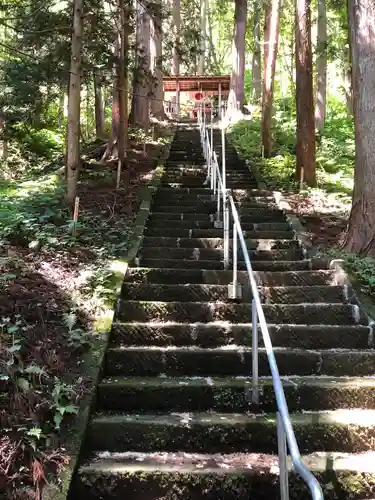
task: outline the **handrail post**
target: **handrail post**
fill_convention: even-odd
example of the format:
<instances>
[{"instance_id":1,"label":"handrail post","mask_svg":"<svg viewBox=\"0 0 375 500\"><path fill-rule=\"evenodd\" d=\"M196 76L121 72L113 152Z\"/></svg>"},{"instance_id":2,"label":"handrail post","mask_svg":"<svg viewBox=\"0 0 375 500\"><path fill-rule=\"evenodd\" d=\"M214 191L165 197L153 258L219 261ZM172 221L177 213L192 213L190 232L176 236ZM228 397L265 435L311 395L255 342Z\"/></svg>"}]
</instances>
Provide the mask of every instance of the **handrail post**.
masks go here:
<instances>
[{"instance_id":1,"label":"handrail post","mask_svg":"<svg viewBox=\"0 0 375 500\"><path fill-rule=\"evenodd\" d=\"M226 190L226 157L225 138L225 129L223 125L221 130L222 148L222 175L223 189Z\"/></svg>"},{"instance_id":2,"label":"handrail post","mask_svg":"<svg viewBox=\"0 0 375 500\"><path fill-rule=\"evenodd\" d=\"M252 302L252 401L255 405L259 403L259 382L258 351L258 344L259 346L258 337L258 317L256 301L255 297L253 297Z\"/></svg>"},{"instance_id":3,"label":"handrail post","mask_svg":"<svg viewBox=\"0 0 375 500\"><path fill-rule=\"evenodd\" d=\"M237 251L238 253L237 240L238 236L237 232L237 228L236 224L233 224L233 244L232 242L233 248L233 289L236 290L238 285L238 273L237 275L238 269L238 256Z\"/></svg>"},{"instance_id":4,"label":"handrail post","mask_svg":"<svg viewBox=\"0 0 375 500\"><path fill-rule=\"evenodd\" d=\"M229 267L229 240L230 224L229 201L229 195L228 190L225 190L223 194L223 200L224 204L223 211L223 217L224 239L224 268L226 271Z\"/></svg>"},{"instance_id":5,"label":"handrail post","mask_svg":"<svg viewBox=\"0 0 375 500\"><path fill-rule=\"evenodd\" d=\"M212 102L211 104L211 131L210 129L211 135L211 150L213 153L213 111Z\"/></svg>"},{"instance_id":6,"label":"handrail post","mask_svg":"<svg viewBox=\"0 0 375 500\"><path fill-rule=\"evenodd\" d=\"M224 194L220 191L222 190L222 186L220 185L220 181L218 175L217 177L217 209L216 216L215 227L219 228L223 227L223 223L221 220L221 198Z\"/></svg>"},{"instance_id":7,"label":"handrail post","mask_svg":"<svg viewBox=\"0 0 375 500\"><path fill-rule=\"evenodd\" d=\"M286 436L284 426L279 412L277 412L277 432L278 450L280 482L280 500L289 500L289 481L287 463L287 449Z\"/></svg>"}]
</instances>

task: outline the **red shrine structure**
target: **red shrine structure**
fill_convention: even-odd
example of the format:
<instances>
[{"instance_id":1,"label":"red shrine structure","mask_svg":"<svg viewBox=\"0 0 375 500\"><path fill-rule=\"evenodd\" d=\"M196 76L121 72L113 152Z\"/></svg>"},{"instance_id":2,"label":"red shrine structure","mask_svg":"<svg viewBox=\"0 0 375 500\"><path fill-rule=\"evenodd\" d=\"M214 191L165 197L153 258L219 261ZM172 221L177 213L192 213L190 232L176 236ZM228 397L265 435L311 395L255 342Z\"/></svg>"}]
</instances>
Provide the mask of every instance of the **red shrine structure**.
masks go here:
<instances>
[{"instance_id":1,"label":"red shrine structure","mask_svg":"<svg viewBox=\"0 0 375 500\"><path fill-rule=\"evenodd\" d=\"M199 105L204 112L211 112L211 102L214 101L220 108L224 101L228 99L230 84L230 75L224 75L222 76L172 76L163 78L163 82L164 96L166 112L175 115L187 115L195 118Z\"/></svg>"}]
</instances>

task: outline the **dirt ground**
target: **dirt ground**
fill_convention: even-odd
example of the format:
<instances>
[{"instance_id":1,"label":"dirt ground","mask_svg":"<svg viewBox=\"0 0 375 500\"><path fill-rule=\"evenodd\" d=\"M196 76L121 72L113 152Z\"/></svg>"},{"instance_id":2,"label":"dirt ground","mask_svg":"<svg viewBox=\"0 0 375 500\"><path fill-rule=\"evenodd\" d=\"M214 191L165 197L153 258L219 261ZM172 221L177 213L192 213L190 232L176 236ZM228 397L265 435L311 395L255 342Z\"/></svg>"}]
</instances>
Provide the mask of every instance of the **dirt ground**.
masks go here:
<instances>
[{"instance_id":1,"label":"dirt ground","mask_svg":"<svg viewBox=\"0 0 375 500\"><path fill-rule=\"evenodd\" d=\"M288 202L291 207L294 214L299 217L301 222L304 227L311 242L314 247L331 248L340 246L347 223L350 209L350 205L347 200L340 201L332 195L328 195L322 191L317 191L312 194L306 193L297 194L291 193L284 194L284 197Z\"/></svg>"}]
</instances>

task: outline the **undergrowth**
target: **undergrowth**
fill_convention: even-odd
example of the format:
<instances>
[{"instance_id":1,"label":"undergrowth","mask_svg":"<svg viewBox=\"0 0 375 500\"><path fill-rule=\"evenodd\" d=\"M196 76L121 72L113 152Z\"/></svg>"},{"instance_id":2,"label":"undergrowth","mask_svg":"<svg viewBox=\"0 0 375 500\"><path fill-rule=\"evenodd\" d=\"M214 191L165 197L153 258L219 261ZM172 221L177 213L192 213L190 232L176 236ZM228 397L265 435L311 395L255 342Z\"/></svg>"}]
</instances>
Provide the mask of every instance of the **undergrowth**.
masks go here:
<instances>
[{"instance_id":1,"label":"undergrowth","mask_svg":"<svg viewBox=\"0 0 375 500\"><path fill-rule=\"evenodd\" d=\"M259 113L254 113L252 120L238 122L231 128L230 137L239 152L242 156L258 166L263 179L270 188L276 190L295 191L299 189L299 182L295 179L296 161L295 133L296 121L292 106L286 106L284 102L276 101L275 106L275 113L272 130L273 142L273 155L269 158L262 158L260 134L261 118ZM344 197L350 197L353 183L354 147L354 133L352 120L348 116L345 106L339 100L332 98L329 101L325 129L322 135L317 137L317 175L318 187L328 192L332 192Z\"/></svg>"},{"instance_id":2,"label":"undergrowth","mask_svg":"<svg viewBox=\"0 0 375 500\"><path fill-rule=\"evenodd\" d=\"M241 121L233 125L230 131L230 138L240 155L248 161L250 165L255 165L259 171L268 188L291 193L298 193L309 196L318 190L326 196L334 200L340 200L344 206L350 207L353 182L355 150L353 120L348 114L345 104L334 97L329 97L325 127L322 134L317 136L317 175L318 189L312 189L304 185L301 193L299 182L295 179L296 161L295 135L296 123L295 110L290 100L276 101L272 132L273 142L273 154L271 158L262 158L261 141L261 117L259 111L255 112L251 120ZM342 258L349 272L353 274L360 284L363 292L375 297L375 259L359 256L342 251L338 242L336 247L320 249L320 253L332 258ZM315 215L319 215L319 207L316 212L312 211ZM334 216L335 208L329 215ZM327 213L321 215L326 217ZM309 201L313 202L310 196Z\"/></svg>"},{"instance_id":3,"label":"undergrowth","mask_svg":"<svg viewBox=\"0 0 375 500\"><path fill-rule=\"evenodd\" d=\"M82 356L98 336L92 327L92 318L107 309L114 297L112 262L126 254L131 235L131 222L138 206L139 189L155 163L144 157L134 156L134 171L129 186L114 190L116 172L111 169L82 171L79 187L80 205L78 222L74 222L64 202L64 181L62 173L51 173L40 176L42 169L27 163L20 148L13 154L18 162L15 175L8 175L8 168L13 160L11 153L7 163L1 164L0 193L0 425L3 431L0 440L0 498L4 491L7 499L40 498L42 487L68 460L67 450L61 447L61 439L71 416L77 414L82 396L87 390L87 381L81 371ZM53 151L43 156L42 152L51 137L47 134L34 137L36 143L23 145L32 158L39 158L40 164L53 164L58 155ZM72 285L68 282L72 276L78 276L77 283ZM157 142L162 146L168 139L167 134ZM48 269L48 273L38 272L44 266ZM132 130L133 139L141 140ZM14 139L9 148L18 143ZM63 282L66 272L68 283ZM40 151L35 144L43 145Z\"/></svg>"}]
</instances>

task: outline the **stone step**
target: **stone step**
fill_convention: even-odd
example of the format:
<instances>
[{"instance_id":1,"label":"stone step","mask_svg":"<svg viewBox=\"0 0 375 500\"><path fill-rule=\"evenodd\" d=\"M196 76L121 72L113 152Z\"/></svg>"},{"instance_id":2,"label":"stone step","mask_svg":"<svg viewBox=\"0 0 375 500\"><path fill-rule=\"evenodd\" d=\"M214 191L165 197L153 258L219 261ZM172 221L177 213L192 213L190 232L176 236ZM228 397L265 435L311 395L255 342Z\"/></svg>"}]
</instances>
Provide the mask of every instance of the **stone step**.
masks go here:
<instances>
[{"instance_id":1,"label":"stone step","mask_svg":"<svg viewBox=\"0 0 375 500\"><path fill-rule=\"evenodd\" d=\"M190 180L185 181L187 182L176 182L172 180L170 181L167 179L162 179L161 184L162 187L178 188L179 186L184 187L192 188L197 187L202 187L203 183L200 179L194 180L196 181ZM258 187L255 181L251 182L241 183L242 184L236 183L232 183L228 180L227 185L227 189L241 189L245 190L251 189L255 189Z\"/></svg>"},{"instance_id":2,"label":"stone step","mask_svg":"<svg viewBox=\"0 0 375 500\"><path fill-rule=\"evenodd\" d=\"M162 198L166 196L179 198L187 196L191 196L193 200L200 196L205 195L208 197L212 197L212 191L209 187L193 188L189 188L181 187L176 189L166 188L161 188L157 191L156 195ZM233 190L231 193L234 199L245 195L250 199L254 198L263 199L275 202L273 192L265 190L254 189L252 190Z\"/></svg>"},{"instance_id":3,"label":"stone step","mask_svg":"<svg viewBox=\"0 0 375 500\"><path fill-rule=\"evenodd\" d=\"M277 453L276 415L272 413L268 414L257 414L202 412L190 412L192 413L138 414L99 414L89 423L87 441L92 449L98 451L112 451L132 450L142 452L149 452L160 450L171 452L183 451L188 452L219 453L230 453L234 450L239 453ZM301 453L309 453L319 451L337 451L353 453L375 450L375 410L344 410L291 414L291 420ZM359 434L362 439L357 439Z\"/></svg>"},{"instance_id":4,"label":"stone step","mask_svg":"<svg viewBox=\"0 0 375 500\"><path fill-rule=\"evenodd\" d=\"M171 200L165 197L164 199L159 199L155 198L152 204L152 211L182 214L192 213L207 214L216 214L217 210L217 202L198 202L186 205L176 199L175 205ZM252 213L259 212L266 210L270 212L278 212L280 211L275 204L245 202L243 203L237 204L237 212L246 215L251 215Z\"/></svg>"},{"instance_id":5,"label":"stone step","mask_svg":"<svg viewBox=\"0 0 375 500\"><path fill-rule=\"evenodd\" d=\"M223 229L197 229L175 228L151 227L147 226L145 230L145 236L177 237L186 238L218 238L223 237ZM288 230L284 229L276 230L278 229L266 229L264 225L259 223L260 229L249 231L244 231L243 234L246 239L295 239L295 232L291 229ZM230 237L232 237L232 231L230 231ZM283 222L282 228L286 226Z\"/></svg>"},{"instance_id":6,"label":"stone step","mask_svg":"<svg viewBox=\"0 0 375 500\"><path fill-rule=\"evenodd\" d=\"M201 249L155 247L142 247L139 252L138 257L159 259L163 258L172 259L191 259L199 262L207 260L215 260L222 261L224 257L224 251L220 249ZM252 262L259 261L296 261L304 258L302 249L282 249L280 250L249 250L249 256ZM242 255L239 255L239 260L243 260Z\"/></svg>"},{"instance_id":7,"label":"stone step","mask_svg":"<svg viewBox=\"0 0 375 500\"><path fill-rule=\"evenodd\" d=\"M214 303L200 302L182 302L142 301L120 300L119 305L118 319L126 321L147 322L151 321L162 322L211 322L215 321L236 322L251 322L251 303L232 303L218 302ZM301 324L355 324L360 322L356 318L359 313L358 306L347 304L316 303L312 304L280 304L264 305L263 309L266 319L270 323Z\"/></svg>"},{"instance_id":8,"label":"stone step","mask_svg":"<svg viewBox=\"0 0 375 500\"><path fill-rule=\"evenodd\" d=\"M196 227L197 224L201 225L203 223L210 227L213 227L213 222L217 219L216 212L210 214L204 213L200 214L195 212L179 213L158 212L156 207L150 214L149 221L163 221L166 223L177 221L191 221L192 223L191 227ZM281 211L253 210L250 215L239 214L240 220L244 230L246 228L246 224L253 223L276 222L286 222L286 215Z\"/></svg>"},{"instance_id":9,"label":"stone step","mask_svg":"<svg viewBox=\"0 0 375 500\"><path fill-rule=\"evenodd\" d=\"M217 203L213 197L213 193L210 195L200 192L204 188L199 188L199 192L180 195L178 194L179 188L166 188L167 191L170 190L171 194L160 195L159 199L162 201L161 205L169 205L176 206L176 200L179 200L180 205L193 207L191 205L195 207L198 213L200 206L204 206L207 204L214 207L216 210ZM235 190L237 194L235 195L237 208L275 208L279 210L276 204L275 199L269 196L255 196L251 194L251 190L249 190L249 195L243 190ZM186 205L182 202L182 198L186 198L189 203ZM156 202L158 199L158 191L155 197ZM193 192L195 188L186 188Z\"/></svg>"},{"instance_id":10,"label":"stone step","mask_svg":"<svg viewBox=\"0 0 375 500\"><path fill-rule=\"evenodd\" d=\"M71 500L138 500L145 497L147 491L147 500L180 500L179 492L183 492L183 500L249 500L249 491L252 498L267 499L278 499L280 494L278 456L266 454L210 454L177 452L169 453L163 451L148 453L130 451L122 453L97 452L80 468L76 478L74 492ZM375 475L375 452L369 452L354 454L323 452L302 457L304 462L313 472L321 483L326 500L370 498ZM290 492L292 500L305 500L311 496L306 486L294 472L290 471L289 476Z\"/></svg>"},{"instance_id":11,"label":"stone step","mask_svg":"<svg viewBox=\"0 0 375 500\"><path fill-rule=\"evenodd\" d=\"M162 195L157 194L153 201L153 205L169 206L188 207L188 212L205 213L207 213L207 203L212 209L211 213L215 213L217 209L217 202L212 194L203 193L193 194L184 194L180 195L174 193L170 195L166 194ZM275 200L266 200L268 198L254 197L241 193L240 195L236 195L236 204L238 212L242 213L247 210L252 210L268 212L282 212L275 203ZM203 212L198 211L201 206L205 207ZM184 209L179 212L184 214ZM168 203L166 203L166 199L168 199Z\"/></svg>"},{"instance_id":12,"label":"stone step","mask_svg":"<svg viewBox=\"0 0 375 500\"><path fill-rule=\"evenodd\" d=\"M225 412L248 412L251 406L252 380L248 377L229 377L225 378L199 377L111 377L103 379L99 384L97 395L97 407L100 411L135 412L206 412L210 411ZM356 377L288 377L282 381L290 412L331 410L356 408L375 409L375 379ZM272 378L264 377L259 379L260 400L259 409L266 412L273 412L277 410Z\"/></svg>"},{"instance_id":13,"label":"stone step","mask_svg":"<svg viewBox=\"0 0 375 500\"><path fill-rule=\"evenodd\" d=\"M206 220L180 220L182 219L166 220L158 217L154 218L152 214L151 214L147 222L147 229L158 228L163 228L167 225L168 230L188 230L186 231L197 229L215 229L214 225L214 221ZM254 223L241 221L241 226L244 231L286 231L290 230L290 226L284 216L285 221L275 222L264 222Z\"/></svg>"},{"instance_id":14,"label":"stone step","mask_svg":"<svg viewBox=\"0 0 375 500\"><path fill-rule=\"evenodd\" d=\"M171 285L128 283L124 283L121 296L124 300L157 301L178 301L182 302L201 301L215 302L216 301L230 301L228 294L228 286L222 285L192 284L176 285ZM282 304L317 303L325 302L328 303L342 303L347 301L344 287L338 286L329 286L303 287L296 286L292 287L260 287L259 291L262 303L267 304L277 303ZM253 295L249 286L242 290L242 301L251 302Z\"/></svg>"},{"instance_id":15,"label":"stone step","mask_svg":"<svg viewBox=\"0 0 375 500\"><path fill-rule=\"evenodd\" d=\"M128 269L126 280L136 283L171 284L216 284L227 285L233 282L233 271L192 269L162 268L140 268L135 267ZM336 284L334 272L327 270L319 270L315 271L305 270L300 270L296 271L254 271L255 277L260 286L305 286L332 285ZM246 271L238 271L238 282L247 286L248 284L248 276Z\"/></svg>"},{"instance_id":16,"label":"stone step","mask_svg":"<svg viewBox=\"0 0 375 500\"><path fill-rule=\"evenodd\" d=\"M216 260L202 260L176 259L166 259L148 258L144 257L134 261L139 267L154 268L179 269L186 270L201 270L201 269L214 271L215 270L219 271L223 270L224 264L222 261ZM252 264L253 271L292 271L305 270L309 269L310 264L310 260L284 261L259 261L255 260ZM241 272L246 270L246 266L244 261L238 261L238 268Z\"/></svg>"},{"instance_id":17,"label":"stone step","mask_svg":"<svg viewBox=\"0 0 375 500\"><path fill-rule=\"evenodd\" d=\"M168 238L144 237L142 241L142 247L159 247L193 249L223 249L223 238ZM246 241L248 250L265 250L288 249L299 249L300 245L299 241L290 239L284 240L265 239L261 240L255 240L247 239ZM228 241L231 248L232 246L233 240Z\"/></svg>"},{"instance_id":18,"label":"stone step","mask_svg":"<svg viewBox=\"0 0 375 500\"><path fill-rule=\"evenodd\" d=\"M104 372L105 376L157 376L161 375L176 376L250 376L252 372L252 352L250 348L241 346L225 346L217 348L181 347L174 346L160 347L118 346L109 348L106 354ZM334 349L322 350L287 348L275 348L274 351L280 374L284 376L297 375L358 376L373 376L375 369L375 353L374 349L362 350L356 350ZM270 376L269 365L265 349L259 348L259 376Z\"/></svg>"},{"instance_id":19,"label":"stone step","mask_svg":"<svg viewBox=\"0 0 375 500\"><path fill-rule=\"evenodd\" d=\"M126 346L164 346L191 347L196 346L204 348L212 348L235 345L251 345L252 337L252 326L249 322L245 324L207 323L196 323L192 324L186 323L124 323L114 322L110 340L111 345ZM373 345L372 340L372 331L370 327L362 325L292 325L268 324L269 333L274 347L289 347L311 349L333 349L337 348L352 349L366 349ZM263 337L259 335L259 345L263 347Z\"/></svg>"}]
</instances>

